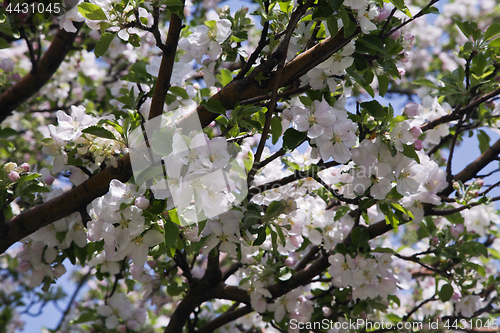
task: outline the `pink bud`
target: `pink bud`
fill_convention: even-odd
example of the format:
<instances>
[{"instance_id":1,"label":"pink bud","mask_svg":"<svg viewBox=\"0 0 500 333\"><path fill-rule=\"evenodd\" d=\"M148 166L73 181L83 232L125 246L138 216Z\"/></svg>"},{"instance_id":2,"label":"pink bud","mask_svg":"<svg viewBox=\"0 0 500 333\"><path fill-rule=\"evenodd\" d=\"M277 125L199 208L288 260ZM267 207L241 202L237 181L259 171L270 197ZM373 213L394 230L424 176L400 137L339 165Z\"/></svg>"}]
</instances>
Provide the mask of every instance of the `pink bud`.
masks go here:
<instances>
[{"instance_id":1,"label":"pink bud","mask_svg":"<svg viewBox=\"0 0 500 333\"><path fill-rule=\"evenodd\" d=\"M390 11L388 7L383 7L385 8L378 8L378 14L374 19L375 21L380 22L385 21L389 15L390 13Z\"/></svg>"},{"instance_id":2,"label":"pink bud","mask_svg":"<svg viewBox=\"0 0 500 333\"><path fill-rule=\"evenodd\" d=\"M418 151L422 150L423 146L422 141L417 139L414 144L414 148Z\"/></svg>"},{"instance_id":3,"label":"pink bud","mask_svg":"<svg viewBox=\"0 0 500 333\"><path fill-rule=\"evenodd\" d=\"M288 267L293 267L295 264L295 260L293 258L289 257L285 260L285 265Z\"/></svg>"},{"instance_id":4,"label":"pink bud","mask_svg":"<svg viewBox=\"0 0 500 333\"><path fill-rule=\"evenodd\" d=\"M44 180L47 185L52 185L52 184L54 181L55 180L53 176L49 175L50 176L47 176Z\"/></svg>"},{"instance_id":5,"label":"pink bud","mask_svg":"<svg viewBox=\"0 0 500 333\"><path fill-rule=\"evenodd\" d=\"M410 130L410 132L415 139L418 139L419 137L422 133L421 129L419 127L413 126Z\"/></svg>"},{"instance_id":6,"label":"pink bud","mask_svg":"<svg viewBox=\"0 0 500 333\"><path fill-rule=\"evenodd\" d=\"M413 52L411 51L404 51L403 54L403 58L401 58L401 60L403 63L407 63L408 62L413 58Z\"/></svg>"},{"instance_id":7,"label":"pink bud","mask_svg":"<svg viewBox=\"0 0 500 333\"><path fill-rule=\"evenodd\" d=\"M482 179L477 179L476 182L477 185L481 187L484 186L484 180Z\"/></svg>"},{"instance_id":8,"label":"pink bud","mask_svg":"<svg viewBox=\"0 0 500 333\"><path fill-rule=\"evenodd\" d=\"M437 246L439 244L439 240L438 237L432 237L430 241L431 244Z\"/></svg>"},{"instance_id":9,"label":"pink bud","mask_svg":"<svg viewBox=\"0 0 500 333\"><path fill-rule=\"evenodd\" d=\"M450 233L454 238L458 238L458 237L464 230L464 225L462 224L457 224L450 227Z\"/></svg>"},{"instance_id":10,"label":"pink bud","mask_svg":"<svg viewBox=\"0 0 500 333\"><path fill-rule=\"evenodd\" d=\"M135 205L139 208L143 210L147 209L149 207L150 201L143 196L136 198L135 203Z\"/></svg>"},{"instance_id":11,"label":"pink bud","mask_svg":"<svg viewBox=\"0 0 500 333\"><path fill-rule=\"evenodd\" d=\"M400 30L396 30L395 32L390 35L390 38L394 40L395 40L399 39L401 35L401 31Z\"/></svg>"},{"instance_id":12,"label":"pink bud","mask_svg":"<svg viewBox=\"0 0 500 333\"><path fill-rule=\"evenodd\" d=\"M400 68L397 68L400 75L403 76L406 74L406 70L404 68L398 67Z\"/></svg>"},{"instance_id":13,"label":"pink bud","mask_svg":"<svg viewBox=\"0 0 500 333\"><path fill-rule=\"evenodd\" d=\"M16 171L12 171L8 174L8 178L13 182L16 182L20 177L19 173L16 172Z\"/></svg>"},{"instance_id":14,"label":"pink bud","mask_svg":"<svg viewBox=\"0 0 500 333\"><path fill-rule=\"evenodd\" d=\"M414 39L414 35L409 34L405 34L403 37L403 39L410 42L411 43L412 43Z\"/></svg>"},{"instance_id":15,"label":"pink bud","mask_svg":"<svg viewBox=\"0 0 500 333\"><path fill-rule=\"evenodd\" d=\"M410 118L414 118L415 117L419 114L418 109L419 111L419 104L418 104L414 102L409 102L404 108L404 114Z\"/></svg>"},{"instance_id":16,"label":"pink bud","mask_svg":"<svg viewBox=\"0 0 500 333\"><path fill-rule=\"evenodd\" d=\"M24 169L25 172L29 172L30 171L30 167L28 163L26 162L20 165L20 167Z\"/></svg>"}]
</instances>

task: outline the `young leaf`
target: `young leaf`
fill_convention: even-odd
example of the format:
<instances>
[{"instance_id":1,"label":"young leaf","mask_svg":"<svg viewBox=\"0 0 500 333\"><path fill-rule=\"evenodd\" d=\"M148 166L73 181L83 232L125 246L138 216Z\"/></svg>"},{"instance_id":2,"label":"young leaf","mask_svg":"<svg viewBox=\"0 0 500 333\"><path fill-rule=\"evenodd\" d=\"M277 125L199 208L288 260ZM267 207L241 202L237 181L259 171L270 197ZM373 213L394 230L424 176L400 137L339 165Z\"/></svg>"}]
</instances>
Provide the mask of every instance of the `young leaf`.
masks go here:
<instances>
[{"instance_id":1,"label":"young leaf","mask_svg":"<svg viewBox=\"0 0 500 333\"><path fill-rule=\"evenodd\" d=\"M109 48L110 45L116 34L115 32L105 32L101 37L97 43L95 48L94 53L96 57L100 57L106 53Z\"/></svg>"},{"instance_id":2,"label":"young leaf","mask_svg":"<svg viewBox=\"0 0 500 333\"><path fill-rule=\"evenodd\" d=\"M116 140L115 136L108 130L102 127L96 126L91 126L87 128L86 127L83 131L82 129L82 133L90 134L94 135L98 137L109 139Z\"/></svg>"},{"instance_id":3,"label":"young leaf","mask_svg":"<svg viewBox=\"0 0 500 333\"><path fill-rule=\"evenodd\" d=\"M108 18L107 17L103 10L98 6L94 4L84 2L78 5L78 11L79 11L81 15L90 20L105 20Z\"/></svg>"},{"instance_id":4,"label":"young leaf","mask_svg":"<svg viewBox=\"0 0 500 333\"><path fill-rule=\"evenodd\" d=\"M287 151L291 151L296 148L299 144L307 138L307 136L306 132L300 132L292 128L290 128L285 131L283 138L283 148Z\"/></svg>"},{"instance_id":5,"label":"young leaf","mask_svg":"<svg viewBox=\"0 0 500 333\"><path fill-rule=\"evenodd\" d=\"M453 287L449 284L444 284L439 292L439 297L442 302L446 302L450 300L453 294Z\"/></svg>"}]
</instances>

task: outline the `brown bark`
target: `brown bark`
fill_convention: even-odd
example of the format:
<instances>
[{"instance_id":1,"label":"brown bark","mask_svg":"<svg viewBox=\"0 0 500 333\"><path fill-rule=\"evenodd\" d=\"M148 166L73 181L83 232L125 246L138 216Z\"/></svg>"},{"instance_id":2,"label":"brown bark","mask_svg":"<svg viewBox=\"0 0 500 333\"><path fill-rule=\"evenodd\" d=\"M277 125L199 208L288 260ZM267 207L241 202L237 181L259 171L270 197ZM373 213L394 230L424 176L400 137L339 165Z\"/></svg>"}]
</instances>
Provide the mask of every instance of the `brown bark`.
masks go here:
<instances>
[{"instance_id":1,"label":"brown bark","mask_svg":"<svg viewBox=\"0 0 500 333\"><path fill-rule=\"evenodd\" d=\"M60 66L67 54L73 48L73 43L78 34L79 29L84 25L80 22L73 22L78 31L72 34L61 29L58 31L49 47L42 57L38 61L36 68L33 68L31 72L27 74L11 87L0 95L0 123L8 117L16 108L35 94L43 86L44 86Z\"/></svg>"}]
</instances>

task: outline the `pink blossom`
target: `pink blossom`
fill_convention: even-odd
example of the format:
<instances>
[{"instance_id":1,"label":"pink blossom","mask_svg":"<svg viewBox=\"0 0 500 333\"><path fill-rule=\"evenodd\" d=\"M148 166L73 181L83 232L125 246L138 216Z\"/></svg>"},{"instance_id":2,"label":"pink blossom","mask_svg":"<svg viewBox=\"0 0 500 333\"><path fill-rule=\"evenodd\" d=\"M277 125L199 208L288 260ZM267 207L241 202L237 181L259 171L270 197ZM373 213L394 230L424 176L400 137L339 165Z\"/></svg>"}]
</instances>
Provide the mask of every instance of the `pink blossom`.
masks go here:
<instances>
[{"instance_id":1,"label":"pink blossom","mask_svg":"<svg viewBox=\"0 0 500 333\"><path fill-rule=\"evenodd\" d=\"M19 173L13 170L14 171L12 171L8 174L8 178L13 182L16 182L20 177Z\"/></svg>"}]
</instances>

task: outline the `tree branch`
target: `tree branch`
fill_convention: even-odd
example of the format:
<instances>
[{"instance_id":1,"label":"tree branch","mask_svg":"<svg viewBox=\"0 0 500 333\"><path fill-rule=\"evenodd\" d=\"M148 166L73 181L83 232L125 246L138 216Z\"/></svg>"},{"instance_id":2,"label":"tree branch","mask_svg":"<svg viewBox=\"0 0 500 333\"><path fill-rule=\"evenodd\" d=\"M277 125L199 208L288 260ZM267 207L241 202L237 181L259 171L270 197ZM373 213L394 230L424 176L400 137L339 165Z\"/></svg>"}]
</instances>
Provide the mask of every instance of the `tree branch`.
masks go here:
<instances>
[{"instance_id":1,"label":"tree branch","mask_svg":"<svg viewBox=\"0 0 500 333\"><path fill-rule=\"evenodd\" d=\"M182 21L177 14L172 13L170 17L170 24L165 47L163 49L163 54L161 63L155 88L153 95L149 117L150 120L162 114L168 89L170 88L170 82L174 64L176 51L180 33L182 28Z\"/></svg>"},{"instance_id":2,"label":"tree branch","mask_svg":"<svg viewBox=\"0 0 500 333\"><path fill-rule=\"evenodd\" d=\"M27 74L11 87L0 95L0 123L8 117L12 111L36 93L40 88L46 84L59 67L69 51L70 51L79 31L84 24L81 22L73 22L77 30L75 33L70 33L60 29L55 36L50 46L41 58L37 60L37 65Z\"/></svg>"}]
</instances>

